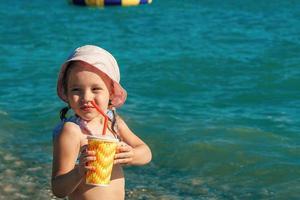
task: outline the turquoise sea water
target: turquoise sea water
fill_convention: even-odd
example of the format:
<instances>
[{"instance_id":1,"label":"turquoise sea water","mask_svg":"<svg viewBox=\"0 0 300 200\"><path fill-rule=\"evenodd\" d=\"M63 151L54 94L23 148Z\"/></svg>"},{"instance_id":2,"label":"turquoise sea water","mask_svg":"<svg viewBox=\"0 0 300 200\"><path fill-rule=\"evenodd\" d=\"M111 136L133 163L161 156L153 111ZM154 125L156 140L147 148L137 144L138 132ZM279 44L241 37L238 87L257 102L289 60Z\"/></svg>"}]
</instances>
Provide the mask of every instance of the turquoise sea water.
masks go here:
<instances>
[{"instance_id":1,"label":"turquoise sea water","mask_svg":"<svg viewBox=\"0 0 300 200\"><path fill-rule=\"evenodd\" d=\"M44 1L22 1L12 0L0 4L0 135L0 199L54 199L50 191L51 162L52 158L51 130L59 120L58 113L63 104L57 97L55 91L58 70L63 61L74 48L84 44L97 44L110 51L117 59L120 65L122 84L128 92L128 101L119 111L129 125L152 148L153 160L147 167L126 167L126 199L300 199L300 23L299 2L293 0L279 1L223 1L219 0L155 1L150 5L131 7L112 7L101 9L73 6L62 0Z\"/></svg>"}]
</instances>

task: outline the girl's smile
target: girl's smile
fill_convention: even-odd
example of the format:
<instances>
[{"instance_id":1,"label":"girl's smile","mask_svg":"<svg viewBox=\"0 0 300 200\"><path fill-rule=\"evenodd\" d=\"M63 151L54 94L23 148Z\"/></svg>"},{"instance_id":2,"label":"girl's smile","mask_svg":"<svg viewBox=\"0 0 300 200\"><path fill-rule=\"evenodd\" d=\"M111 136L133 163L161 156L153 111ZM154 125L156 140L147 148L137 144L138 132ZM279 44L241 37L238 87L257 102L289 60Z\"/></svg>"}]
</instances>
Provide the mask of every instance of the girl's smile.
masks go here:
<instances>
[{"instance_id":1,"label":"girl's smile","mask_svg":"<svg viewBox=\"0 0 300 200\"><path fill-rule=\"evenodd\" d=\"M83 106L81 106L80 109L81 109L85 112L90 112L95 108L93 106L85 105Z\"/></svg>"}]
</instances>

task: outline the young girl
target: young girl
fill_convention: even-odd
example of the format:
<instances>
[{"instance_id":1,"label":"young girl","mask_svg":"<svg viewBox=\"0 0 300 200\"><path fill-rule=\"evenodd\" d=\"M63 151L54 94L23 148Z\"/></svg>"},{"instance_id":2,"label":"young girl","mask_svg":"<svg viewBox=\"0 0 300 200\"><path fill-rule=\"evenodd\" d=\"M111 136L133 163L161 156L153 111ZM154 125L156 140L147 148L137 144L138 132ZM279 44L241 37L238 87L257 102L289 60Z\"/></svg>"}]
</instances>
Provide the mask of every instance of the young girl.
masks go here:
<instances>
[{"instance_id":1,"label":"young girl","mask_svg":"<svg viewBox=\"0 0 300 200\"><path fill-rule=\"evenodd\" d=\"M115 108L121 106L126 99L126 92L119 83L120 77L118 65L116 61L112 55L100 47L90 45L86 45L76 49L62 66L57 83L57 92L59 97L69 105L61 111L61 118L62 122L55 128L53 138L53 157L52 180L52 192L58 197L67 197L71 200L82 200L121 199L125 199L125 183L122 165L144 165L151 161L151 152L148 146L137 136L130 130L122 118L116 114ZM86 145L87 143L87 136L101 133L103 126L103 118L91 103L96 103L107 115L109 119L108 127L106 131L106 135L118 138L120 142L115 156L110 185L106 187L93 186L85 184L85 173L89 170L94 170L93 166L87 166L89 161L95 160L95 151L87 151ZM76 115L69 118L65 116L68 109L72 109Z\"/></svg>"}]
</instances>

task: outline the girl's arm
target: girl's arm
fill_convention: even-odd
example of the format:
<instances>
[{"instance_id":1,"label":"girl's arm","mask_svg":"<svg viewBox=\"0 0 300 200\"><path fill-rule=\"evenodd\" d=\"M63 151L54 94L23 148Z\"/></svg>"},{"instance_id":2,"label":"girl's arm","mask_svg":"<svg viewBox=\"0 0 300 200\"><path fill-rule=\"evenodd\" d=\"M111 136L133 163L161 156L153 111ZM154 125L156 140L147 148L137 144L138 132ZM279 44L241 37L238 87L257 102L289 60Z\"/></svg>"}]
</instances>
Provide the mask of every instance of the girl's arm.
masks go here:
<instances>
[{"instance_id":1,"label":"girl's arm","mask_svg":"<svg viewBox=\"0 0 300 200\"><path fill-rule=\"evenodd\" d=\"M81 132L79 127L72 123L66 122L61 133L58 137L54 139L53 146L53 156L52 179L52 190L54 195L61 198L67 196L73 192L77 187L83 179L86 169L85 164L90 158L87 157L83 159L81 159L81 163L75 167L75 162L78 156L78 153L80 150Z\"/></svg>"},{"instance_id":2,"label":"girl's arm","mask_svg":"<svg viewBox=\"0 0 300 200\"><path fill-rule=\"evenodd\" d=\"M149 147L137 136L132 132L124 121L118 115L117 120L118 130L121 137L123 141L119 147L117 152L118 152L115 157L115 164L119 164L138 165L143 165L148 163L151 161L152 157L151 151Z\"/></svg>"}]
</instances>

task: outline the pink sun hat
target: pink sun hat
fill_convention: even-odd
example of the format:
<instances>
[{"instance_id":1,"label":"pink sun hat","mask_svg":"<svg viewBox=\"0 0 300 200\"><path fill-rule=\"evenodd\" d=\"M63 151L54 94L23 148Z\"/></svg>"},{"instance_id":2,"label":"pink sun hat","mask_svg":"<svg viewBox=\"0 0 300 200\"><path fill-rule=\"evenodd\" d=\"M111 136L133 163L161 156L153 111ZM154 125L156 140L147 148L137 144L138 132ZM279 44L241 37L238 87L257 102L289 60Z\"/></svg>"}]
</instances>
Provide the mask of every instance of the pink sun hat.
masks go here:
<instances>
[{"instance_id":1,"label":"pink sun hat","mask_svg":"<svg viewBox=\"0 0 300 200\"><path fill-rule=\"evenodd\" d=\"M116 59L107 51L97 46L91 45L85 45L74 50L74 51L63 64L60 71L59 76L57 83L57 94L63 101L67 102L67 98L62 84L64 75L68 65L70 61L81 61L86 63L94 67L102 72L108 76L112 80L113 84L113 99L111 99L111 104L115 107L119 107L124 104L125 100L126 100L127 94L126 90L120 85L120 74L118 65Z\"/></svg>"}]
</instances>

